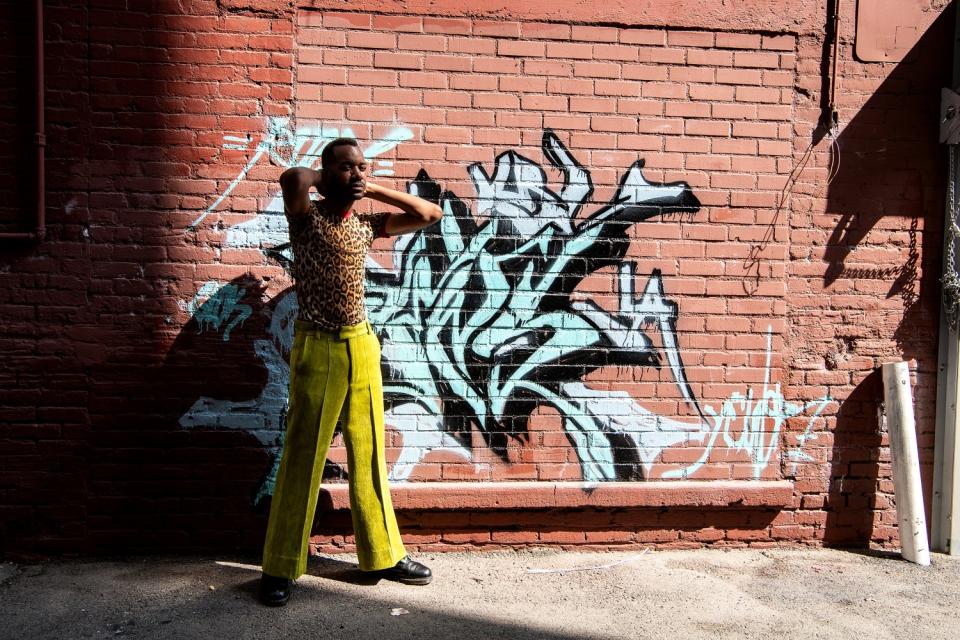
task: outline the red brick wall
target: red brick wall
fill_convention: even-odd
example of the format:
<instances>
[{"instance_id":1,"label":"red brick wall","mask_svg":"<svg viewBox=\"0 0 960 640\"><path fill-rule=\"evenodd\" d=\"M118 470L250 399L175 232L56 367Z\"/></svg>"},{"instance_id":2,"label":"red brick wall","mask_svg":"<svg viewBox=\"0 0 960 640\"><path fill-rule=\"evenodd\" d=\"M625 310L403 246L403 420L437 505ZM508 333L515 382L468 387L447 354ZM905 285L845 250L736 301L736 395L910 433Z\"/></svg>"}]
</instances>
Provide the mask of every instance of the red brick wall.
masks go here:
<instances>
[{"instance_id":1,"label":"red brick wall","mask_svg":"<svg viewBox=\"0 0 960 640\"><path fill-rule=\"evenodd\" d=\"M896 544L887 441L876 419L878 364L903 357L915 360L917 413L922 457L932 459L940 224L945 180L936 138L937 90L946 80L951 15L942 14L903 63L867 64L853 59L853 10L844 3L836 139L817 128L827 84L823 7L810 3L771 13L778 3L705 11L603 7L604 15L581 15L576 8L494 7L483 17L465 16L453 3L437 9L360 6L350 13L267 2L138 3L135 11L123 2L53 3L47 7L48 237L41 245L0 244L0 315L3 325L0 503L0 548L18 553L134 548L257 547L262 540L267 502L258 500L280 444L291 278L274 249L286 233L275 211L278 173L347 128L367 147L390 138L370 160L379 182L404 190L424 170L449 206L448 227L422 247L424 269L410 268L411 246L384 240L373 255L382 268L422 275L412 293L434 290L462 318L494 317L514 332L471 334L469 381L487 401L497 396L491 350L539 321L556 340L545 347L568 359L525 375L522 398L490 417L470 408L454 377L412 355L450 315L382 322L388 379L396 380L388 455L395 476L415 481L618 480L640 485L663 480L788 481L794 489L786 504L697 508L696 496L677 507L597 506L559 508L513 501L511 510L403 509L400 516L409 545L435 549L518 544L662 545L809 543ZM596 213L612 203L629 168L642 158L644 179L654 184L683 181L698 203L636 220L594 245L590 260L568 263L545 307L504 313L506 291L518 292L525 269L540 278ZM552 228L554 240L492 267L544 228L545 204L563 188L562 156L543 151L546 131L592 179L592 195ZM475 237L499 224L466 285L444 285L456 227ZM511 156L538 194L484 198L477 187ZM316 544L323 549L350 548L349 518L335 510L318 519ZM638 310L634 327L613 333L650 284L663 283L658 313ZM438 409L411 416L412 389L435 391ZM327 473L333 482L345 457L338 437ZM416 189L432 193L422 174ZM578 441L578 428L598 431Z\"/></svg>"}]
</instances>

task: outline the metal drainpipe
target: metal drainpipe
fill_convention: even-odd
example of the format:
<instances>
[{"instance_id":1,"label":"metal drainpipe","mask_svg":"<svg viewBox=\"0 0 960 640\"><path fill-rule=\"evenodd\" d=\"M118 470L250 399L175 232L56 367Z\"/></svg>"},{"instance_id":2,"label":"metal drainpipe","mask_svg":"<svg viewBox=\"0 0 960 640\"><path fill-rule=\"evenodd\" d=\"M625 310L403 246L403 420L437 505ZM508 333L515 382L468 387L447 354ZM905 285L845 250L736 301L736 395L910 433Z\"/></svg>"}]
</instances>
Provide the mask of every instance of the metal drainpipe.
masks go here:
<instances>
[{"instance_id":1,"label":"metal drainpipe","mask_svg":"<svg viewBox=\"0 0 960 640\"><path fill-rule=\"evenodd\" d=\"M44 41L43 18L43 0L35 0L35 70L36 92L36 129L34 138L36 171L35 216L35 230L26 232L0 232L0 239L43 240L45 235L45 123L44 114L45 106L44 83Z\"/></svg>"},{"instance_id":2,"label":"metal drainpipe","mask_svg":"<svg viewBox=\"0 0 960 640\"><path fill-rule=\"evenodd\" d=\"M937 383L937 396L933 486L931 512L931 549L953 555L960 555L960 439L960 412L958 408L958 391L960 387L960 331L949 324L944 300L941 305ZM960 192L960 145L951 144L947 147L949 156L948 187L944 226L943 274L948 274L958 266L949 264L949 226L957 211L957 197ZM960 7L956 7L954 38L952 90L956 91L960 85Z\"/></svg>"}]
</instances>

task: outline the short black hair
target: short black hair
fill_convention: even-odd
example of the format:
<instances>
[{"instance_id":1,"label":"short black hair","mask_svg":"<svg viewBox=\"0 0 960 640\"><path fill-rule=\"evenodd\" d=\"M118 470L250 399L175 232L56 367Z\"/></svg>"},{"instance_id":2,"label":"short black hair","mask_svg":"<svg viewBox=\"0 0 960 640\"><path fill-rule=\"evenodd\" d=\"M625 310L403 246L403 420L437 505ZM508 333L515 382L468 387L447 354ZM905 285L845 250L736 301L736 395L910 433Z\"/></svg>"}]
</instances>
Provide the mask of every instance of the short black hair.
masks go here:
<instances>
[{"instance_id":1,"label":"short black hair","mask_svg":"<svg viewBox=\"0 0 960 640\"><path fill-rule=\"evenodd\" d=\"M334 160L333 152L336 147L343 146L352 146L359 149L359 144L356 139L347 137L339 137L328 143L323 149L321 153L321 167L328 167Z\"/></svg>"}]
</instances>

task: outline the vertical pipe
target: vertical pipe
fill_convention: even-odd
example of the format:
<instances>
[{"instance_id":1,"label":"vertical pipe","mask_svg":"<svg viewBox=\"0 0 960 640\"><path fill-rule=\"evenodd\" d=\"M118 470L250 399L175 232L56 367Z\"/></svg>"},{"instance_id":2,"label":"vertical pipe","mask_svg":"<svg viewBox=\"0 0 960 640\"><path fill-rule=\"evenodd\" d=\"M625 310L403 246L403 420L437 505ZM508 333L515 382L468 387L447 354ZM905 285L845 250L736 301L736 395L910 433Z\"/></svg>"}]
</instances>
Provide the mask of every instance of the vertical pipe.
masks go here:
<instances>
[{"instance_id":1,"label":"vertical pipe","mask_svg":"<svg viewBox=\"0 0 960 640\"><path fill-rule=\"evenodd\" d=\"M883 364L882 369L885 405L892 460L897 516L902 555L905 559L925 566L930 564L930 558L916 435L909 367L906 362Z\"/></svg>"},{"instance_id":2,"label":"vertical pipe","mask_svg":"<svg viewBox=\"0 0 960 640\"><path fill-rule=\"evenodd\" d=\"M960 383L960 331L949 323L946 308L947 300L942 300L940 318L934 470L931 516L932 549L960 556L960 489L957 485L960 480L960 413L957 406ZM949 227L957 219L960 191L960 148L955 144L947 147L949 167L944 222L944 244L942 274L954 273L958 265L950 261L950 243L959 241L950 239ZM954 2L955 20L952 87L955 91L960 85L960 7Z\"/></svg>"},{"instance_id":3,"label":"vertical pipe","mask_svg":"<svg viewBox=\"0 0 960 640\"><path fill-rule=\"evenodd\" d=\"M35 138L36 160L36 234L38 240L43 240L45 235L45 148L46 144L45 129L45 107L44 24L43 0L35 0L35 44L36 110L36 131Z\"/></svg>"}]
</instances>

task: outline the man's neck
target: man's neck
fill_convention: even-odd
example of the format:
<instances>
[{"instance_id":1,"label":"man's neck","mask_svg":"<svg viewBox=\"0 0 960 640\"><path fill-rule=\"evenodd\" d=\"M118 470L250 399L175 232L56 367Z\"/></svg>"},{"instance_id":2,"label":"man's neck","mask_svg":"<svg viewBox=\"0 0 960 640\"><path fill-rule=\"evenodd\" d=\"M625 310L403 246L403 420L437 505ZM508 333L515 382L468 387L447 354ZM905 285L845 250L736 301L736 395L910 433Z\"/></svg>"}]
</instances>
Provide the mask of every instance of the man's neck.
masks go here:
<instances>
[{"instance_id":1,"label":"man's neck","mask_svg":"<svg viewBox=\"0 0 960 640\"><path fill-rule=\"evenodd\" d=\"M328 198L323 200L324 207L329 214L339 219L347 217L350 215L354 202L351 200L335 200Z\"/></svg>"}]
</instances>

